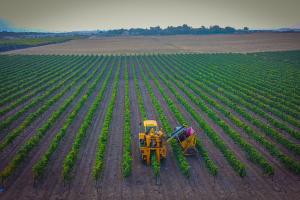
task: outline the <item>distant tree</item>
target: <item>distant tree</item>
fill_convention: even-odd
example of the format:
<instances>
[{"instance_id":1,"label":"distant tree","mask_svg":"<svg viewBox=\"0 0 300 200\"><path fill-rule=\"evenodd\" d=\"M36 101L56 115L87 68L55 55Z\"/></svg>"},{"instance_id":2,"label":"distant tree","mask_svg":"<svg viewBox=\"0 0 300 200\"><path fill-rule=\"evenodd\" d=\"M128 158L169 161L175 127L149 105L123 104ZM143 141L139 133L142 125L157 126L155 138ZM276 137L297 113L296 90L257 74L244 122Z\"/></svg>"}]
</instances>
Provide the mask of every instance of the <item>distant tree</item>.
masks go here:
<instances>
[{"instance_id":1,"label":"distant tree","mask_svg":"<svg viewBox=\"0 0 300 200\"><path fill-rule=\"evenodd\" d=\"M236 30L233 28L228 26L226 27L225 28L224 32L227 33L234 33Z\"/></svg>"},{"instance_id":2,"label":"distant tree","mask_svg":"<svg viewBox=\"0 0 300 200\"><path fill-rule=\"evenodd\" d=\"M248 27L244 27L243 30L245 31L249 31L249 28Z\"/></svg>"},{"instance_id":3,"label":"distant tree","mask_svg":"<svg viewBox=\"0 0 300 200\"><path fill-rule=\"evenodd\" d=\"M149 34L152 35L159 35L160 34L162 29L161 30L160 26L155 26L157 27L150 27Z\"/></svg>"},{"instance_id":4,"label":"distant tree","mask_svg":"<svg viewBox=\"0 0 300 200\"><path fill-rule=\"evenodd\" d=\"M219 27L221 26L215 25L210 27L210 32L212 33L216 33L214 34L218 33L222 33L222 29Z\"/></svg>"}]
</instances>

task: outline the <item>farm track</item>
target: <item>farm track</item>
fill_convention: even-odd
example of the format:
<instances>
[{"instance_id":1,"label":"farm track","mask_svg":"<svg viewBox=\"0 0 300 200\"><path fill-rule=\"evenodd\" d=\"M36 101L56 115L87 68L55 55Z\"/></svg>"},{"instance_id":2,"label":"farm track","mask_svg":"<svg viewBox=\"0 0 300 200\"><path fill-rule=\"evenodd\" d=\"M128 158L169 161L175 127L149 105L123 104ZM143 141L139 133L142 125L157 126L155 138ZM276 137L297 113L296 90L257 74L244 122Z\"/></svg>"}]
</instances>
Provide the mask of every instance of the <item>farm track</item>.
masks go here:
<instances>
[{"instance_id":1,"label":"farm track","mask_svg":"<svg viewBox=\"0 0 300 200\"><path fill-rule=\"evenodd\" d=\"M295 91L287 105L277 104L276 109L292 109L299 94L300 74L298 69L300 62L296 60L300 51L290 52L242 54L185 54L135 55L95 56L86 61L87 56L82 56L75 62L73 67L65 71L62 75L72 71L67 77L71 76L75 68L82 72L88 69L87 73L81 78L54 103L43 112L8 145L0 153L0 178L3 178L3 173L24 147L48 120L66 101L70 97L76 95L73 100L46 131L37 144L9 177L0 181L0 188L4 187L5 191L0 193L0 199L79 199L213 199L252 199L297 200L300 194L300 178L297 166L293 167L294 172L265 146L234 121L232 115L259 135L263 135L266 141L273 145L288 158L300 166L300 156L272 137L229 104L223 98L228 95L214 87L223 87L218 83L223 79L229 81L231 75L238 72L248 79L236 79L231 86L238 88L250 81L251 75L257 81L235 94L230 92L224 85L224 91L237 96L250 92L249 98L255 98L255 91L259 91L261 83L266 82L266 89L260 91L258 101L264 100L264 104L273 103L280 95L280 103ZM145 118L158 120L159 125L169 123L172 128L178 126L183 120L193 127L209 156L218 168L218 175L212 176L203 158L198 152L195 156L185 157L189 166L190 178L185 177L178 161L178 155L171 144L167 145L167 159L162 162L160 168L160 185L157 185L153 170L141 161L138 142L138 132L143 128L138 125ZM130 113L132 170L129 177L123 177L122 169L125 107L125 70L128 66ZM80 144L77 158L71 171L71 179L64 179L63 168L67 156L74 145L74 141L103 88L105 89L99 105L93 114L91 122ZM211 111L243 140L253 147L273 167L274 175L264 175L261 166L248 158L249 153L215 119L193 97L202 100L205 106ZM7 62L4 56L0 56L0 74L7 72L12 77L35 68L30 62L51 62L55 62L55 56L21 56L15 61L17 69L11 64L1 66ZM45 154L56 136L66 123L73 112L80 102L84 102L59 143L46 166L44 176L40 179L34 179L33 167ZM201 117L205 122L220 138L246 168L246 177L241 177L229 162L224 153L207 133L207 129L197 120L197 116ZM112 113L103 161L104 167L99 178L95 181L93 171L98 155L99 141L109 109ZM24 113L0 134L0 142L4 142L4 137L13 129L19 126L26 117L35 112L78 77L76 76ZM299 145L300 141L285 130L280 129L252 110L236 101L236 105L241 107L253 118L270 127L289 141ZM52 88L52 86L30 98L0 118L1 119L16 112ZM299 132L299 128L288 122L291 118L286 121L262 107L257 106L272 118L286 125L292 130ZM300 108L295 106L293 113L281 115L295 117ZM74 91L87 80L89 80L78 94ZM25 83L30 78L29 74L19 79ZM269 93L280 82L284 83L279 88ZM90 88L92 91L86 100L82 101ZM144 107L147 116L142 116L141 103ZM114 86L115 78L119 80L116 91ZM94 80L98 80L95 88L91 87ZM281 89L294 86L280 94ZM68 57L68 63L78 57ZM137 88L142 94L138 100ZM209 91L217 91L218 96ZM252 61L257 58L257 65ZM0 80L7 78L0 75ZM103 69L103 74L100 79L100 73ZM111 100L115 93L115 101ZM277 61L282 56L286 58ZM239 80L244 84L238 85ZM224 110L230 112L228 116ZM110 107L113 101L114 107Z\"/></svg>"}]
</instances>

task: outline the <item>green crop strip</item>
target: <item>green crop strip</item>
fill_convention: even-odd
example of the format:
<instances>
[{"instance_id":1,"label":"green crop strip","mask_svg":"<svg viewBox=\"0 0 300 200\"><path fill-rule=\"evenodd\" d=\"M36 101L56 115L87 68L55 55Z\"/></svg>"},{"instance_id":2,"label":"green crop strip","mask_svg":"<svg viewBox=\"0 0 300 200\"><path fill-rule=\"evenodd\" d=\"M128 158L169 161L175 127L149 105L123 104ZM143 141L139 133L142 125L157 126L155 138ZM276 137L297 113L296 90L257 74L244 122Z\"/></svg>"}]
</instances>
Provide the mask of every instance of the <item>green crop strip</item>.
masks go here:
<instances>
[{"instance_id":1,"label":"green crop strip","mask_svg":"<svg viewBox=\"0 0 300 200\"><path fill-rule=\"evenodd\" d=\"M48 119L46 123L44 123L42 127L38 129L36 134L29 139L24 145L22 145L20 149L9 164L5 167L3 171L0 172L0 177L2 181L6 180L9 176L13 174L14 172L22 163L28 156L32 149L38 145L39 143L43 138L46 133L55 123L62 114L67 108L82 91L84 88L88 83L95 75L98 69L95 69L77 88L73 94L68 98L64 101L63 105L59 107L59 109L54 112ZM78 81L84 77L89 70L88 68L82 75L72 82L72 83L69 87L73 87Z\"/></svg>"},{"instance_id":2,"label":"green crop strip","mask_svg":"<svg viewBox=\"0 0 300 200\"><path fill-rule=\"evenodd\" d=\"M67 83L67 81L71 80L79 74L80 74L80 71L84 69L83 65L82 67L78 68L72 75L62 80L49 90L44 93L33 100L20 110L16 113L14 115L10 116L4 120L0 122L0 130L5 129L3 128L8 128L11 123L17 119L23 114L30 109L37 105L38 105L38 103L44 100L62 87ZM22 123L21 125L26 126L25 123L29 123L25 121L27 120L28 121L30 117L27 117ZM47 84L51 84L53 82L51 82ZM51 102L51 100L47 101L50 102ZM33 116L33 114L29 115L32 116ZM48 104L49 106L51 105L49 104ZM41 109L42 108L38 109L41 110ZM91 63L86 63L89 64Z\"/></svg>"},{"instance_id":3,"label":"green crop strip","mask_svg":"<svg viewBox=\"0 0 300 200\"><path fill-rule=\"evenodd\" d=\"M285 121L289 122L295 126L300 126L299 124L293 117L299 118L299 113L297 113L288 108L282 107L281 104L276 103L278 102L273 103L267 100L263 97L259 98L256 94L249 91L244 87L247 87L241 84L233 84L234 77L228 80L228 75L226 74L222 76L219 75L220 71L212 70L213 66L205 63L200 63L209 67L203 70L199 63L189 61L195 65L200 67L198 68L193 68L195 73L199 73L200 77L198 78L213 82L216 84L216 88L222 87L225 89L242 98L244 104L249 108L259 115L267 119L269 123L270 123L276 127L289 133L289 134L297 139L300 139L300 133L290 128L283 123L270 117L268 113L261 109L264 109L271 112ZM280 105L276 109L272 108L277 105ZM283 113L283 112L287 113L292 115L290 116ZM219 89L220 93L224 91ZM296 107L292 108L295 109Z\"/></svg>"},{"instance_id":4,"label":"green crop strip","mask_svg":"<svg viewBox=\"0 0 300 200\"><path fill-rule=\"evenodd\" d=\"M16 91L20 89L19 87L25 85L25 82L26 83L37 80L38 76L39 75L48 70L47 66L52 65L63 62L64 59L59 57L59 58L55 57L41 58L41 56L36 56L32 58L30 57L29 56L29 61L21 59L23 57L16 57L15 59L19 60L22 64L10 66L12 67L10 68L15 70L11 73L10 73L5 70L1 73L5 74L5 77L1 77L2 83L1 81L0 89L1 99L6 96L8 95L10 90L14 90ZM35 69L38 65L39 69ZM33 76L35 77L34 80L33 80Z\"/></svg>"},{"instance_id":5,"label":"green crop strip","mask_svg":"<svg viewBox=\"0 0 300 200\"><path fill-rule=\"evenodd\" d=\"M200 78L198 82L197 76L193 76L195 75L189 71L185 72L188 73L186 74L181 73L186 70L185 69L181 69L179 73L186 77L191 83L195 83L198 87L202 89L206 92L210 94L220 100L225 99L227 100L227 98L234 102L236 102L228 105L230 107L240 114L248 120L254 125L258 127L262 130L263 130L266 135L270 136L276 140L276 141L295 153L295 154L300 155L300 146L297 144L291 142L269 126L264 124L259 120L251 116L251 115L238 105L243 103L244 101L239 97L235 95L234 96L230 95L223 96L216 92L216 91L220 92L221 91L219 88L213 87L210 83L206 82L201 79ZM252 107L252 105L248 103L248 106ZM189 69L189 67L187 64L186 68ZM224 93L228 93L223 90L222 91ZM188 77L187 74L189 75Z\"/></svg>"},{"instance_id":6,"label":"green crop strip","mask_svg":"<svg viewBox=\"0 0 300 200\"><path fill-rule=\"evenodd\" d=\"M88 98L95 89L95 88L98 83L103 77L104 72L108 68L104 67L101 71L97 76L97 77L89 87L87 92L83 95L78 103L71 113L68 116L68 117L64 123L62 128L56 133L49 147L45 153L33 167L33 171L34 177L35 179L40 178L42 178L49 163L50 159L53 154L57 149L61 141L67 132L67 131L69 127L74 121L79 112L85 103L88 99ZM106 66L108 61L107 58L105 64L100 63L99 66Z\"/></svg>"},{"instance_id":7,"label":"green crop strip","mask_svg":"<svg viewBox=\"0 0 300 200\"><path fill-rule=\"evenodd\" d=\"M274 172L273 168L259 152L251 145L242 138L239 133L234 130L216 115L209 107L205 105L204 101L200 98L197 98L192 94L188 92L179 84L178 83L176 79L174 79L174 81L175 85L181 89L191 100L194 103L204 112L207 113L210 118L223 129L224 132L237 144L244 150L250 160L254 163L258 165L263 169L264 173L270 175L274 174ZM180 95L177 92L172 86L171 84L166 81L165 82L166 86L173 92L171 93L177 93L177 99ZM162 78L159 74L162 80L170 79L170 77L164 70L163 73L164 74L166 78ZM199 94L199 95L204 96L203 94ZM181 101L183 100L182 98Z\"/></svg>"},{"instance_id":8,"label":"green crop strip","mask_svg":"<svg viewBox=\"0 0 300 200\"><path fill-rule=\"evenodd\" d=\"M99 137L97 150L95 163L93 167L92 175L95 180L98 180L103 170L105 158L106 147L109 137L109 131L113 113L116 101L116 97L118 92L119 83L120 67L120 63L115 74L113 86L112 95L111 99L109 103L102 128Z\"/></svg>"},{"instance_id":9,"label":"green crop strip","mask_svg":"<svg viewBox=\"0 0 300 200\"><path fill-rule=\"evenodd\" d=\"M129 85L128 70L128 66L125 66L125 72L124 76L125 84L125 104L124 123L124 128L123 147L123 152L122 169L123 175L124 177L128 177L131 173L132 165L131 146L131 133L130 114L130 109L129 90Z\"/></svg>"},{"instance_id":10,"label":"green crop strip","mask_svg":"<svg viewBox=\"0 0 300 200\"><path fill-rule=\"evenodd\" d=\"M110 78L112 74L112 68L113 70L112 66L108 75L107 75L97 96L92 105L89 109L76 135L72 146L70 151L68 153L64 160L63 165L62 175L64 180L69 180L72 178L71 175L72 169L73 169L79 154L80 150L81 144L86 135L87 131L91 124L96 113L97 109L102 101L104 94L108 87L108 83ZM96 81L92 87L93 88L95 88L97 84L97 82ZM86 97L86 98L90 95L93 90L94 89L92 89Z\"/></svg>"},{"instance_id":11,"label":"green crop strip","mask_svg":"<svg viewBox=\"0 0 300 200\"><path fill-rule=\"evenodd\" d=\"M37 82L39 84L35 84L29 87L28 89L24 90L20 93L24 94L19 96L20 95L15 96L14 94L12 97L12 99L19 97L16 101L13 102L8 106L3 109L0 110L0 115L2 115L17 107L19 105L32 97L36 95L40 92L45 91L57 83L57 82L70 74L74 73L72 69L74 68L70 67L66 67L66 65L62 65L62 69L64 70L52 69L54 70L50 72L52 73L47 74L46 73L47 77L46 79L42 79L41 81ZM28 94L25 94L27 90L28 91L32 91L30 90L34 90ZM41 83L45 83L44 85L40 86ZM34 91L35 87L36 88L38 89L35 90ZM37 87L38 86L40 87L37 88Z\"/></svg>"},{"instance_id":12,"label":"green crop strip","mask_svg":"<svg viewBox=\"0 0 300 200\"><path fill-rule=\"evenodd\" d=\"M239 92L238 93L245 101L255 105L273 113L284 121L286 121L294 125L299 127L299 124L295 119L299 118L299 113L295 112L296 107L295 105L288 109L285 105L289 99L285 99L280 103L276 102L281 98L276 98L275 102L266 99L264 96L260 97L257 94L260 90L252 92L248 89L248 85L246 84L240 83L240 80L236 81L236 84L233 84L234 80L238 79L236 73L231 75L228 74L228 69L226 72L222 72L223 69L214 67L211 63L202 63L198 58L197 62L189 60L189 63L193 65L193 69L197 71L202 69L201 64L209 67L202 71L201 75L204 79L203 75L206 74L210 76L213 74L213 79L208 79L212 81L220 81L217 83L222 85L222 87L227 87L235 93ZM243 77L248 75L240 74L239 78ZM230 68L228 65L225 67ZM197 68L194 67L197 66ZM226 84L223 83L226 82Z\"/></svg>"},{"instance_id":13,"label":"green crop strip","mask_svg":"<svg viewBox=\"0 0 300 200\"><path fill-rule=\"evenodd\" d=\"M166 132L167 133L171 133L173 130L161 106L155 95L149 82L145 76L144 72L141 69L141 75L145 84L149 94L154 107L157 111L159 118ZM187 161L182 150L180 145L178 144L176 140L172 140L170 143L178 164L181 171L186 177L189 177L190 175L190 166Z\"/></svg>"},{"instance_id":14,"label":"green crop strip","mask_svg":"<svg viewBox=\"0 0 300 200\"><path fill-rule=\"evenodd\" d=\"M185 86L189 88L197 94L203 99L211 105L213 106L221 112L227 117L235 124L239 127L243 128L244 131L251 137L257 141L265 147L269 152L272 155L282 162L283 165L288 169L295 173L300 173L300 166L298 162L296 161L283 154L278 148L261 135L257 133L251 128L232 114L222 106L206 96L191 82L187 79L189 78L183 74L181 74L177 71L178 72L172 71L175 69L175 65L172 65L172 70L168 65L170 64L166 65L166 70L169 70L174 76L177 80L181 80L182 83L176 82L177 87L179 87L182 91L186 90ZM229 107L235 108L238 106L234 104L229 104L230 102L223 100L225 99L220 98L219 99L227 105L233 105ZM200 87L203 89L206 87Z\"/></svg>"},{"instance_id":15,"label":"green crop strip","mask_svg":"<svg viewBox=\"0 0 300 200\"><path fill-rule=\"evenodd\" d=\"M84 72L82 72L82 68L80 69L74 74L70 77L66 79L61 81L57 86L48 91L37 99L41 99L52 94L53 91L57 90L61 87L64 86L67 81L75 77L77 77L73 81L60 92L53 97L49 100L41 107L35 112L30 114L26 118L19 127L15 129L7 135L0 145L0 153L7 146L14 141L14 139L18 136L36 119L43 113L52 105L59 99L68 91L73 87L75 83L82 79L83 77L87 75L90 70L95 66L93 65L89 66ZM17 113L13 118L7 118L13 121L16 117L15 116L17 116L21 115L24 111L22 110ZM36 102L31 102L31 104L28 104L29 108L28 109L36 104Z\"/></svg>"},{"instance_id":16,"label":"green crop strip","mask_svg":"<svg viewBox=\"0 0 300 200\"><path fill-rule=\"evenodd\" d=\"M9 103L17 98L22 97L26 94L29 96L30 95L26 93L32 93L32 90L43 85L47 85L47 82L51 81L55 76L56 78L59 74L63 74L65 70L66 71L70 70L73 66L72 65L67 67L67 64L69 64L69 62L63 61L59 62L59 58L56 64L57 65L52 66L51 63L48 64L49 68L44 67L45 70L40 74L39 74L37 78L32 78L32 77L24 83L23 84L19 83L14 87L11 89L6 89L6 92L1 95L3 97L0 97L1 101L0 102L0 106ZM77 62L75 61L79 59L74 59L73 63L74 62Z\"/></svg>"},{"instance_id":17,"label":"green crop strip","mask_svg":"<svg viewBox=\"0 0 300 200\"><path fill-rule=\"evenodd\" d=\"M132 70L134 82L135 89L138 101L139 109L141 116L142 119L145 120L147 119L147 115L146 113L144 104L143 99L141 92L141 89L140 89L136 75L135 67L133 64L132 69Z\"/></svg>"},{"instance_id":18,"label":"green crop strip","mask_svg":"<svg viewBox=\"0 0 300 200\"><path fill-rule=\"evenodd\" d=\"M147 67L146 69L149 75L149 76L154 82L159 91L167 103L171 112L173 113L177 120L180 124L186 124L186 120L174 103L171 99L166 93L155 76L151 73L148 66ZM198 137L196 143L196 148L197 148L200 154L204 159L205 163L206 166L212 175L216 176L218 172L218 168L216 164L211 160L206 149L204 147ZM179 97L180 96L178 92L172 87L171 86L166 79L162 78L162 76L158 73L156 69L153 68L158 76L167 86L175 96L175 97Z\"/></svg>"}]
</instances>

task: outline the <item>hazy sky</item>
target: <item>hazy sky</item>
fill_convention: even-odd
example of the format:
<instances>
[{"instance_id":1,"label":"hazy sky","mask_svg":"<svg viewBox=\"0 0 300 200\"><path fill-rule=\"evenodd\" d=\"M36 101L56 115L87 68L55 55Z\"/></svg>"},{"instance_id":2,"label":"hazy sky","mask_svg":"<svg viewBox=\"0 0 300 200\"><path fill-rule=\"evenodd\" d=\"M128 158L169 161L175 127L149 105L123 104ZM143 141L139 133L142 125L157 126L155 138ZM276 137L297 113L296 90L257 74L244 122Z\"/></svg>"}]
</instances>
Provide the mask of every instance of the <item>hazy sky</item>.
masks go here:
<instances>
[{"instance_id":1,"label":"hazy sky","mask_svg":"<svg viewBox=\"0 0 300 200\"><path fill-rule=\"evenodd\" d=\"M159 25L163 27L170 25L176 26L178 25L187 24L194 27L216 25L225 26L229 25L238 28L245 26L252 28L274 28L296 26L300 26L300 0L180 0L81 0L0 0L0 18L8 20L15 26L18 27L56 31L87 30L138 27L147 27Z\"/></svg>"}]
</instances>

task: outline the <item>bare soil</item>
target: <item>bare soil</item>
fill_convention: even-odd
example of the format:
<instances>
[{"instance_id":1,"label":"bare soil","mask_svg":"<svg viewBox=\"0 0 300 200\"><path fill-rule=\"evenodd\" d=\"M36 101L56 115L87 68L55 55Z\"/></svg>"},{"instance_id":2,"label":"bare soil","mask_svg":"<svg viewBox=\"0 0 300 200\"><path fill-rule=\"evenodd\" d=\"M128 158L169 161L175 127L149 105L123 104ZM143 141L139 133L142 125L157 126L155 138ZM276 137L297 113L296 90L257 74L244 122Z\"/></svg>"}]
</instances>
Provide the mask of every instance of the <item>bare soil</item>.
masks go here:
<instances>
[{"instance_id":1,"label":"bare soil","mask_svg":"<svg viewBox=\"0 0 300 200\"><path fill-rule=\"evenodd\" d=\"M129 53L162 52L166 53L183 52L207 52L211 53L216 52L249 52L272 51L295 50L300 49L300 33L252 33L250 34L237 34L203 35L189 35L167 36L149 36L105 37L95 37L87 39L74 40L63 43L46 45L42 46L5 52L2 54L74 54L102 54Z\"/></svg>"}]
</instances>

